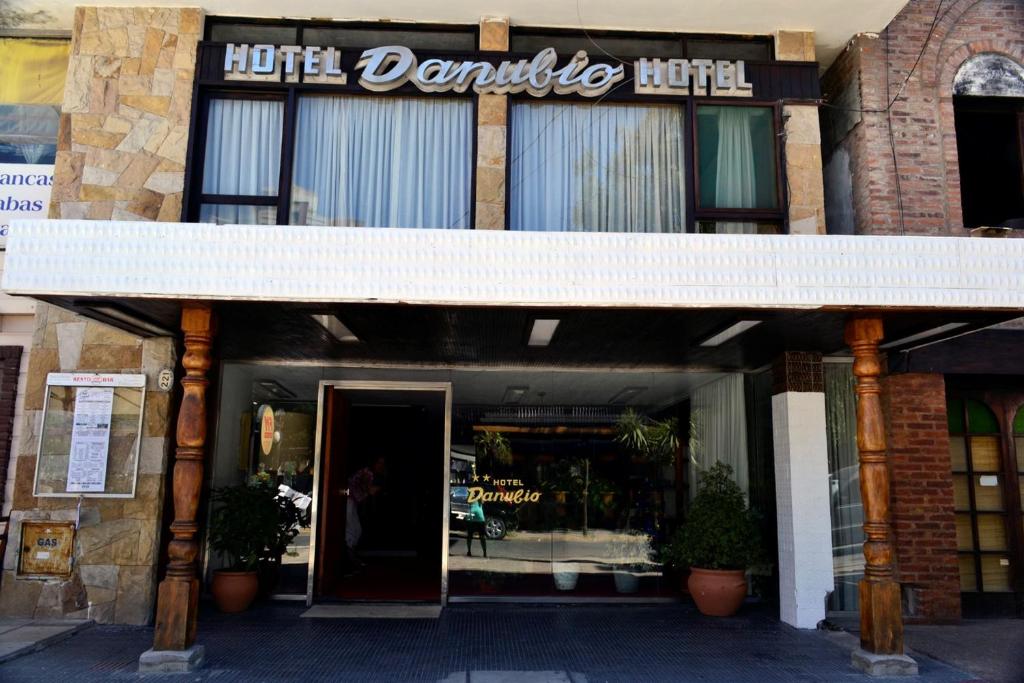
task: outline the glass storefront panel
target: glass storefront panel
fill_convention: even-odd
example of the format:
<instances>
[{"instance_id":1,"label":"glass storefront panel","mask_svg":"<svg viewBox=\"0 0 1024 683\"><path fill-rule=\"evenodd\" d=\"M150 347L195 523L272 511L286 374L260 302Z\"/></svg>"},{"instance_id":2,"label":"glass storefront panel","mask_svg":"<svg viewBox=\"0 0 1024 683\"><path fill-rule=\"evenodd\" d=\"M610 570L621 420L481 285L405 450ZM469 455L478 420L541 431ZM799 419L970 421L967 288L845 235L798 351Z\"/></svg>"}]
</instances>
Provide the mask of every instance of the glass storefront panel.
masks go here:
<instances>
[{"instance_id":1,"label":"glass storefront panel","mask_svg":"<svg viewBox=\"0 0 1024 683\"><path fill-rule=\"evenodd\" d=\"M352 538L343 516L331 535L313 531L311 515L303 514L296 537L283 556L271 592L304 595L311 584L318 599L324 579L332 581L331 596L347 596L343 587L359 584L361 596L395 600L401 586L366 568L404 561L391 542L413 534L408 551L439 564L440 520L448 517L448 584L450 597L654 597L678 595L679 578L660 563L660 549L682 521L688 493L689 409L699 390L741 377L714 373L633 372L540 372L355 368L228 363L222 367L216 445L209 476L212 487L236 485L259 477L269 481L305 511L317 508L325 515L324 485L335 480L346 491L366 490L349 513L364 527ZM444 453L426 442L443 422L443 411L418 412L412 397L392 397L379 405L376 398L349 396L346 421L336 430L321 399L322 443L319 466L321 489L315 491L317 403L321 381L451 382L453 394L448 459L449 501L425 504L434 479L445 470ZM618 420L627 408L649 420L674 421L679 438L668 457L656 460L626 449L619 440ZM339 569L327 577L321 557L336 558ZM208 552L206 570L219 568L221 559ZM368 487L359 484L360 471L371 470ZM726 392L730 404L742 399L742 393ZM412 474L399 471L414 461L419 462ZM347 433L343 454L338 451L340 434ZM714 401L701 410L719 411Z\"/></svg>"},{"instance_id":2,"label":"glass storefront panel","mask_svg":"<svg viewBox=\"0 0 1024 683\"><path fill-rule=\"evenodd\" d=\"M829 479L832 526L832 539L835 589L830 597L829 610L854 611L858 609L858 584L864 573L864 553L863 510L860 490L858 453L856 439L856 414L855 381L850 363L826 363L824 367L825 393L827 417L826 422L828 441Z\"/></svg>"}]
</instances>

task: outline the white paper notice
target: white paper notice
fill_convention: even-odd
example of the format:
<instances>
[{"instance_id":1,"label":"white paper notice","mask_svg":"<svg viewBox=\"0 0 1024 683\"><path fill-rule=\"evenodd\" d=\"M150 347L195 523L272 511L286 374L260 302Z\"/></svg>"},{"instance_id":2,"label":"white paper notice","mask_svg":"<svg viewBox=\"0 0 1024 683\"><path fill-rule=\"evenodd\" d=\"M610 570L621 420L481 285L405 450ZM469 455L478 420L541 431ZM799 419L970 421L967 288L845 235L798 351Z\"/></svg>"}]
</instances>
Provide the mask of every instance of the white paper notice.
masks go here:
<instances>
[{"instance_id":1,"label":"white paper notice","mask_svg":"<svg viewBox=\"0 0 1024 683\"><path fill-rule=\"evenodd\" d=\"M103 492L105 487L114 387L77 387L66 491L71 492Z\"/></svg>"}]
</instances>

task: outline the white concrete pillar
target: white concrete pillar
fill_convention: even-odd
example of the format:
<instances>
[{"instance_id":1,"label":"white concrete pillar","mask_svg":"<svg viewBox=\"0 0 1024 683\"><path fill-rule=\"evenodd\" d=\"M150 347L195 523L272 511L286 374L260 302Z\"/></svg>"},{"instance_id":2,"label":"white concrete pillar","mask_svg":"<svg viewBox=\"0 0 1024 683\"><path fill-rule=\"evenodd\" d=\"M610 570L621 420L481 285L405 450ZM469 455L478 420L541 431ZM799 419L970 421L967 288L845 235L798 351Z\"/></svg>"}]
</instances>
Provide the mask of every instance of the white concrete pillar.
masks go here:
<instances>
[{"instance_id":1,"label":"white concrete pillar","mask_svg":"<svg viewBox=\"0 0 1024 683\"><path fill-rule=\"evenodd\" d=\"M823 392L786 391L772 396L772 410L778 533L780 616L782 621L795 627L813 629L825 616L825 597L834 588L828 471L825 398Z\"/></svg>"}]
</instances>

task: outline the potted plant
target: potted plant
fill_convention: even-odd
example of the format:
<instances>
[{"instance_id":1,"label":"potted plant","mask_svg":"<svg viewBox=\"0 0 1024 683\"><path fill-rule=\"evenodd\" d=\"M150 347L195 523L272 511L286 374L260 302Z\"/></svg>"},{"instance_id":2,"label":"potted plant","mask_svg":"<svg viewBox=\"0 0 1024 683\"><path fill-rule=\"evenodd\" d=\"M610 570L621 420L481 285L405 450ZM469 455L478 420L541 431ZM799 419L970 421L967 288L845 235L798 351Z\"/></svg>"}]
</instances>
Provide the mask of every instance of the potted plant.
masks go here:
<instances>
[{"instance_id":1,"label":"potted plant","mask_svg":"<svg viewBox=\"0 0 1024 683\"><path fill-rule=\"evenodd\" d=\"M572 537L568 536L571 532L562 529L552 535L552 574L556 589L560 591L571 591L575 589L579 578L579 563L568 559L555 560L554 555L564 557L568 553L560 551L568 551L568 545ZM561 546L558 553L555 552L557 546Z\"/></svg>"},{"instance_id":2,"label":"potted plant","mask_svg":"<svg viewBox=\"0 0 1024 683\"><path fill-rule=\"evenodd\" d=\"M268 548L276 542L279 525L279 506L275 489L263 483L254 483L215 489L212 495L213 511L210 518L209 537L211 548L224 556L228 563L226 568L214 571L211 591L218 606L223 612L237 612L245 610L252 602L258 591L258 579L257 570L261 557L266 557Z\"/></svg>"},{"instance_id":3,"label":"potted plant","mask_svg":"<svg viewBox=\"0 0 1024 683\"><path fill-rule=\"evenodd\" d=\"M679 447L678 420L674 418L658 421L639 414L632 409L626 409L619 417L616 426L616 435L615 440L640 459L660 465L673 465Z\"/></svg>"},{"instance_id":4,"label":"potted plant","mask_svg":"<svg viewBox=\"0 0 1024 683\"><path fill-rule=\"evenodd\" d=\"M759 559L761 552L760 533L756 517L748 508L742 491L732 478L732 468L726 464L718 462L700 474L697 490L684 525L678 529L672 540L665 549L666 560L678 567L690 567L687 586L702 614L713 616L730 616L739 609L747 593L746 570Z\"/></svg>"},{"instance_id":5,"label":"potted plant","mask_svg":"<svg viewBox=\"0 0 1024 683\"><path fill-rule=\"evenodd\" d=\"M647 534L634 530L628 530L617 536L611 545L612 556L616 562L613 572L616 588L619 593L628 594L637 592L639 588L639 574L646 570L650 564L652 553L650 538Z\"/></svg>"}]
</instances>

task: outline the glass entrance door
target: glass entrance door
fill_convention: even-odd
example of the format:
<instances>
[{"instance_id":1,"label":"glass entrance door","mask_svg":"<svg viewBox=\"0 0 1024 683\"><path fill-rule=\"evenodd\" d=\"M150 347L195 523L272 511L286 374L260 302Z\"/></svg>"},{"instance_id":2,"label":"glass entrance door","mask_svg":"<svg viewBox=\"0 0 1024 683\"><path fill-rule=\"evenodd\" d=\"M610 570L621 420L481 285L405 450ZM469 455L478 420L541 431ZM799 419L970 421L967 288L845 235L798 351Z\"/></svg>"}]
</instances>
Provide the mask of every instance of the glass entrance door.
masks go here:
<instances>
[{"instance_id":1,"label":"glass entrance door","mask_svg":"<svg viewBox=\"0 0 1024 683\"><path fill-rule=\"evenodd\" d=\"M307 603L313 599L355 601L445 602L447 594L446 578L449 414L451 390L447 383L418 383L338 381L321 383L315 490L317 494L312 521L314 550L311 554Z\"/></svg>"}]
</instances>

